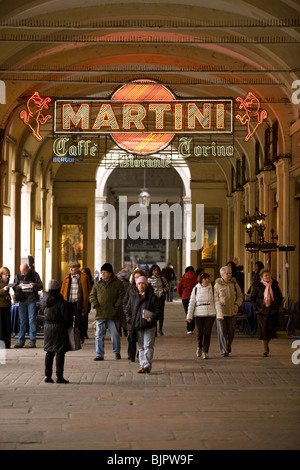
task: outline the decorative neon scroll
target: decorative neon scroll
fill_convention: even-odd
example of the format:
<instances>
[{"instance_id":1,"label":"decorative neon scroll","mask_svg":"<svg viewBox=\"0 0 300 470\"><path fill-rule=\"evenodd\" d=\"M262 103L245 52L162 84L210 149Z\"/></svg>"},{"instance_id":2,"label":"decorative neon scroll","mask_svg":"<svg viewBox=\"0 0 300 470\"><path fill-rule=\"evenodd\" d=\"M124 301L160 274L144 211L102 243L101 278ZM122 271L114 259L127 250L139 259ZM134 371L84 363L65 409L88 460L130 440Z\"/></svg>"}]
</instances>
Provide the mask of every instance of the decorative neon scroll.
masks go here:
<instances>
[{"instance_id":1,"label":"decorative neon scroll","mask_svg":"<svg viewBox=\"0 0 300 470\"><path fill-rule=\"evenodd\" d=\"M30 127L34 136L38 141L42 141L42 137L40 134L40 126L45 125L48 120L52 118L51 114L45 115L41 112L45 109L48 109L48 105L51 101L51 98L48 97L44 99L40 97L39 93L35 92L27 101L27 110L20 111L20 117L24 122L24 123Z\"/></svg>"},{"instance_id":2,"label":"decorative neon scroll","mask_svg":"<svg viewBox=\"0 0 300 470\"><path fill-rule=\"evenodd\" d=\"M242 115L239 114L235 115L235 119L238 119L241 123L243 125L247 126L248 132L244 140L247 142L252 136L255 132L258 127L268 115L267 111L261 109L260 100L251 92L249 92L246 98L237 97L236 100L239 104L239 109L242 109L246 112ZM251 129L251 126L255 126Z\"/></svg>"}]
</instances>

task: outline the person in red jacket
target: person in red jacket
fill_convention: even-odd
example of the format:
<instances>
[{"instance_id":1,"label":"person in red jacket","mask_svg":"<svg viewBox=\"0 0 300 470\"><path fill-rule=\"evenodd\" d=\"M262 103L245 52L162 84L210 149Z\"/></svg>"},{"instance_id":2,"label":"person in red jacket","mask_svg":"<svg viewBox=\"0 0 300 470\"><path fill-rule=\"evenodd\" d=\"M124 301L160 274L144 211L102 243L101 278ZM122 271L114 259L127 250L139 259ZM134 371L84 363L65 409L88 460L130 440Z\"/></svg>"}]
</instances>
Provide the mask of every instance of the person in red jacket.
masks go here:
<instances>
[{"instance_id":1,"label":"person in red jacket","mask_svg":"<svg viewBox=\"0 0 300 470\"><path fill-rule=\"evenodd\" d=\"M185 311L185 319L188 311L189 300L190 300L191 293L198 281L193 266L189 266L185 268L185 273L183 277L179 281L177 288L177 294L181 297L183 306ZM187 328L187 334L191 334L195 328L195 324L194 319L190 322L186 322Z\"/></svg>"}]
</instances>

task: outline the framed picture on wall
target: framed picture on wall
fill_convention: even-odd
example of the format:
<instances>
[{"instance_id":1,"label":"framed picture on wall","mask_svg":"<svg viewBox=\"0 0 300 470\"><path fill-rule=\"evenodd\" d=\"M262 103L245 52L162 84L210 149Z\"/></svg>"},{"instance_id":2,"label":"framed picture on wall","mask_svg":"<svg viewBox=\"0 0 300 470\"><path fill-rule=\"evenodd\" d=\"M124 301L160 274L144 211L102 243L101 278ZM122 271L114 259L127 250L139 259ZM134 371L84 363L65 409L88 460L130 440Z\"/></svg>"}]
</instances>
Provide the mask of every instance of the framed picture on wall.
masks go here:
<instances>
[{"instance_id":1,"label":"framed picture on wall","mask_svg":"<svg viewBox=\"0 0 300 470\"><path fill-rule=\"evenodd\" d=\"M201 262L204 264L217 264L218 258L217 260L218 246L218 227L215 225L204 225L204 243L203 248L201 252Z\"/></svg>"},{"instance_id":2,"label":"framed picture on wall","mask_svg":"<svg viewBox=\"0 0 300 470\"><path fill-rule=\"evenodd\" d=\"M60 245L60 262L61 280L69 273L69 263L76 260L80 265L81 268L85 266L86 236L85 229L86 231L86 222L84 214L69 214L65 213L60 215L60 231L59 235Z\"/></svg>"}]
</instances>

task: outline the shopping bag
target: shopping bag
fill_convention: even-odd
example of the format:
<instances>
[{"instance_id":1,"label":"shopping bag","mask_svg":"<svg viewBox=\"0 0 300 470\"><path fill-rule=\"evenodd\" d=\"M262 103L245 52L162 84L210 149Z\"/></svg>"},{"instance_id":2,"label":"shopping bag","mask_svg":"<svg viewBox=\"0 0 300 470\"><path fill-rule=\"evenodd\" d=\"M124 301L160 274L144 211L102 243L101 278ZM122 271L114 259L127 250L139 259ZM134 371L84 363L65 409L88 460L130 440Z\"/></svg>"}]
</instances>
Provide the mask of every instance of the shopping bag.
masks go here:
<instances>
[{"instance_id":1,"label":"shopping bag","mask_svg":"<svg viewBox=\"0 0 300 470\"><path fill-rule=\"evenodd\" d=\"M80 334L78 328L75 328L71 327L68 329L69 345L69 350L72 351L80 350L81 348Z\"/></svg>"}]
</instances>

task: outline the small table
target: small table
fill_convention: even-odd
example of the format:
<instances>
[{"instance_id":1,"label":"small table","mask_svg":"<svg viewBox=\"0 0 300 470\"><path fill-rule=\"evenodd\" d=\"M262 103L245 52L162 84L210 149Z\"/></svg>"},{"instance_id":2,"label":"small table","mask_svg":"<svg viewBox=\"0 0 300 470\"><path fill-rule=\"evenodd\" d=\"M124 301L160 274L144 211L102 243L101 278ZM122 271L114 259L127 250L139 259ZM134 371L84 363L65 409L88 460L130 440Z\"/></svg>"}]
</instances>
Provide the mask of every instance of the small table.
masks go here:
<instances>
[{"instance_id":1,"label":"small table","mask_svg":"<svg viewBox=\"0 0 300 470\"><path fill-rule=\"evenodd\" d=\"M17 303L11 306L11 334L16 335L19 333L20 327L19 308L19 303ZM40 302L37 302L36 305L36 311L37 313L40 307ZM29 326L27 321L27 326L26 333L30 332L29 331Z\"/></svg>"},{"instance_id":2,"label":"small table","mask_svg":"<svg viewBox=\"0 0 300 470\"><path fill-rule=\"evenodd\" d=\"M241 306L241 310L242 308L246 313L248 315L249 319L250 330L255 333L257 330L257 320L255 311L253 306L251 302L248 301L244 301Z\"/></svg>"}]
</instances>

